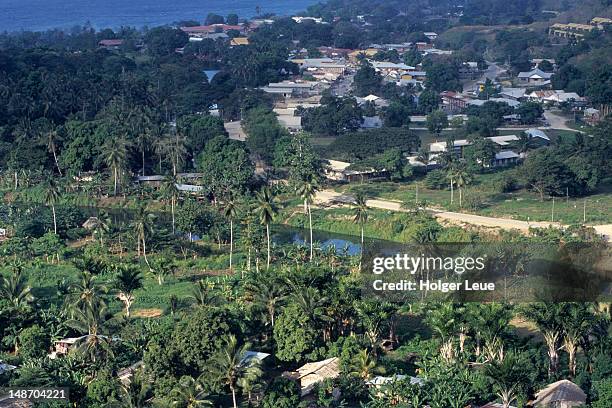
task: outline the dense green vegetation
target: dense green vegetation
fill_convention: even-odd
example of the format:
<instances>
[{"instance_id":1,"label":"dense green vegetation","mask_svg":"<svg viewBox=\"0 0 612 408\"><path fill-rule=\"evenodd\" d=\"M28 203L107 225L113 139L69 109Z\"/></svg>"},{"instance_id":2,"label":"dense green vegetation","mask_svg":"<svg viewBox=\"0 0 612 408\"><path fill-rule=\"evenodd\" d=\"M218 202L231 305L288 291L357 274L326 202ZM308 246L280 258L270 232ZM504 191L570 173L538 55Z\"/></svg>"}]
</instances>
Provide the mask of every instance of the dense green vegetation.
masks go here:
<instances>
[{"instance_id":1,"label":"dense green vegetation","mask_svg":"<svg viewBox=\"0 0 612 408\"><path fill-rule=\"evenodd\" d=\"M189 42L186 33L172 26L98 31L86 27L64 32L0 34L0 363L17 367L0 371L0 387L70 387L70 401L35 404L41 407L266 407L461 408L495 402L524 408L540 388L567 378L584 390L590 408L608 408L612 392L612 348L609 304L604 302L476 303L409 301L367 294L369 248L404 244L487 243L495 249L494 263L512 269L512 277L531 284L522 274L540 243L563 249L582 243L602 251L610 249L586 224L610 223L612 120L609 116L583 133L553 137L549 146L539 145L523 134L510 146L525 155L517 165L499 171L490 164L499 150L487 137L498 135L505 116L515 113L521 125L537 125L544 109L538 103L526 103L516 110L492 100L466 109L467 121L447 118L439 92L463 89L462 64L472 60L483 70L489 60L507 64L512 74L530 68L531 57L556 57L555 86L587 96L594 105L611 104L610 32L588 35L584 41L554 46L542 29L552 18L545 1L334 0L310 7L306 14L323 17L329 25L280 17L249 34L249 45L233 47L223 41ZM364 48L372 44L428 41L423 32L441 32L435 46L453 49L453 55L422 56L418 49L381 51L373 60L421 64L428 77L423 85L401 87L384 79L365 58L360 60L347 95L324 91L319 107L298 110L305 132L291 133L280 124L272 108L276 99L257 87L285 79L294 79L299 67L287 59L303 49L311 56L319 55L317 47ZM491 231L441 224L426 209L431 206L495 216L557 221L569 226L525 231ZM338 357L338 375L317 384L305 400L298 383L282 376L306 363ZM348 170L379 171L384 180L343 185L324 179L329 159L349 161ZM424 149L426 138L446 141L449 149L436 157L434 170ZM346 248L315 242L316 231L347 235ZM366 200L378 197L400 202L402 211L373 210ZM325 188L347 193L346 206L319 200L318 193ZM246 141L230 140L224 123L240 119ZM384 123L381 129L361 130L364 118L379 115ZM484 100L499 93L492 81L486 81L477 97ZM209 15L204 23L238 23L238 16ZM124 39L118 50L99 48L100 39ZM422 129L411 129L410 115L427 115ZM357 99L372 94L389 102L381 107ZM451 147L460 138L472 143L458 156ZM63 352L57 341L77 337L69 352ZM378 375L390 380L379 387L369 383ZM248 358L253 350L269 354L266 359ZM426 165L412 168L409 153ZM203 75L205 69L219 69L213 79ZM529 249L516 255L512 243ZM129 381L118 376L133 367Z\"/></svg>"}]
</instances>

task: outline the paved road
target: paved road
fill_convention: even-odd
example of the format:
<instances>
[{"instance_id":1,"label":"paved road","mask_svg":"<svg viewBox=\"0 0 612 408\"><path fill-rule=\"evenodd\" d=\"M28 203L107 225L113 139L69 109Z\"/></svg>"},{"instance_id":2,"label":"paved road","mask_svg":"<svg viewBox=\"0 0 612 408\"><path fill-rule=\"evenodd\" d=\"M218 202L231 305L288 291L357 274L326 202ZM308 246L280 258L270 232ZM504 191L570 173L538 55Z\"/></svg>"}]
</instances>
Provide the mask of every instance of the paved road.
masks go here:
<instances>
[{"instance_id":1,"label":"paved road","mask_svg":"<svg viewBox=\"0 0 612 408\"><path fill-rule=\"evenodd\" d=\"M489 217L470 214L446 211L431 208L427 208L436 218L456 224L468 224L490 228L497 228L509 230L514 229L526 232L531 228L536 228L561 227L562 225L558 223L542 222L529 222L510 219ZM354 203L353 196L341 194L331 190L324 190L317 193L315 200L316 204L330 205L335 203L348 204ZM376 199L366 201L368 207L401 212L407 212L408 210L402 208L400 202ZM612 236L612 224L610 225L602 225L594 227L597 232L608 239Z\"/></svg>"},{"instance_id":2,"label":"paved road","mask_svg":"<svg viewBox=\"0 0 612 408\"><path fill-rule=\"evenodd\" d=\"M492 62L487 61L488 66L487 70L484 71L480 77L474 80L470 80L464 83L464 91L477 90L478 88L478 82L483 82L487 79L493 81L501 74L507 70L503 68Z\"/></svg>"}]
</instances>

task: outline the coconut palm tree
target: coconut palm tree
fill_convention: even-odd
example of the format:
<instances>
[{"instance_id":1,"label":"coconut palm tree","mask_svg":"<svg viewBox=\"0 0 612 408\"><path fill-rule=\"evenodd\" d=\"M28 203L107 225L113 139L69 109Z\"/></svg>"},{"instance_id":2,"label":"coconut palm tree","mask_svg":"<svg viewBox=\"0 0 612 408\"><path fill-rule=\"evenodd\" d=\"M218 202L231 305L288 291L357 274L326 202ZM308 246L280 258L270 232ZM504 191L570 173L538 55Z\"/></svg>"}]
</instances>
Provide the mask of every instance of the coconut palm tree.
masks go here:
<instances>
[{"instance_id":1,"label":"coconut palm tree","mask_svg":"<svg viewBox=\"0 0 612 408\"><path fill-rule=\"evenodd\" d=\"M70 285L69 290L70 294L67 298L67 305L72 312L75 309L83 309L84 307L97 308L104 307L105 303L102 296L106 291L106 287L97 283L96 281L96 277L88 271L82 271L80 278L76 283Z\"/></svg>"},{"instance_id":2,"label":"coconut palm tree","mask_svg":"<svg viewBox=\"0 0 612 408\"><path fill-rule=\"evenodd\" d=\"M48 150L53 156L56 167L58 171L59 176L62 177L63 175L61 169L59 165L57 154L57 143L59 140L59 134L56 128L51 124L50 128L45 130L41 136L44 138L45 143Z\"/></svg>"},{"instance_id":3,"label":"coconut palm tree","mask_svg":"<svg viewBox=\"0 0 612 408\"><path fill-rule=\"evenodd\" d=\"M230 247L229 262L229 266L230 272L232 269L233 246L234 242L234 221L238 215L238 210L237 203L231 193L224 202L223 205L223 213L226 218L230 221Z\"/></svg>"},{"instance_id":4,"label":"coconut palm tree","mask_svg":"<svg viewBox=\"0 0 612 408\"><path fill-rule=\"evenodd\" d=\"M213 290L212 286L203 280L199 280L196 284L194 288L190 297L195 301L195 305L199 307L207 307L216 306L220 300L218 295Z\"/></svg>"},{"instance_id":5,"label":"coconut palm tree","mask_svg":"<svg viewBox=\"0 0 612 408\"><path fill-rule=\"evenodd\" d=\"M354 356L349 366L349 375L360 378L361 380L366 381L373 375L373 372L376 367L376 363L375 359L371 356L367 349L362 349L358 354Z\"/></svg>"},{"instance_id":6,"label":"coconut palm tree","mask_svg":"<svg viewBox=\"0 0 612 408\"><path fill-rule=\"evenodd\" d=\"M92 305L85 304L82 309L76 309L72 310L72 317L65 322L66 326L84 335L75 344L77 352L89 357L94 363L99 356L112 356L113 352L110 346L111 338L106 334L108 324L111 318L107 311L106 306L102 305Z\"/></svg>"},{"instance_id":7,"label":"coconut palm tree","mask_svg":"<svg viewBox=\"0 0 612 408\"><path fill-rule=\"evenodd\" d=\"M310 243L310 260L312 263L314 257L313 242L312 214L311 207L317 192L319 188L318 184L315 178L311 176L307 179L302 181L297 188L297 193L304 202L304 208L308 215L309 219Z\"/></svg>"},{"instance_id":8,"label":"coconut palm tree","mask_svg":"<svg viewBox=\"0 0 612 408\"><path fill-rule=\"evenodd\" d=\"M470 184L472 180L472 176L465 165L463 164L454 168L454 179L456 184L459 189L459 206L462 207L462 193L463 189L466 185Z\"/></svg>"},{"instance_id":9,"label":"coconut palm tree","mask_svg":"<svg viewBox=\"0 0 612 408\"><path fill-rule=\"evenodd\" d=\"M173 407L188 408L213 407L213 402L208 397L208 395L205 391L200 381L195 380L189 376L182 376L178 384L170 393L169 399Z\"/></svg>"},{"instance_id":10,"label":"coconut palm tree","mask_svg":"<svg viewBox=\"0 0 612 408\"><path fill-rule=\"evenodd\" d=\"M117 298L124 303L126 317L130 318L130 309L135 299L134 291L143 287L143 278L140 269L133 265L125 264L121 264L117 266L118 273L115 279L115 286L118 291Z\"/></svg>"},{"instance_id":11,"label":"coconut palm tree","mask_svg":"<svg viewBox=\"0 0 612 408\"><path fill-rule=\"evenodd\" d=\"M105 164L111 171L114 185L113 194L115 196L117 195L119 184L119 179L121 174L125 169L128 157L129 142L123 137L109 137L102 146L102 157Z\"/></svg>"},{"instance_id":12,"label":"coconut palm tree","mask_svg":"<svg viewBox=\"0 0 612 408\"><path fill-rule=\"evenodd\" d=\"M229 388L232 395L233 407L237 408L237 403L236 392L241 379L246 378L258 379L262 373L259 367L259 360L255 359L246 359L247 353L250 347L250 343L246 343L241 346L238 345L238 341L233 334L225 338L224 345L213 357L210 366L210 372L218 383ZM209 372L204 374L208 376Z\"/></svg>"},{"instance_id":13,"label":"coconut palm tree","mask_svg":"<svg viewBox=\"0 0 612 408\"><path fill-rule=\"evenodd\" d=\"M150 267L146 251L146 245L147 237L153 233L155 216L147 211L145 205L140 205L135 213L132 225L133 230L138 242L138 256L140 256L140 245L142 242L142 251L146 264Z\"/></svg>"},{"instance_id":14,"label":"coconut palm tree","mask_svg":"<svg viewBox=\"0 0 612 408\"><path fill-rule=\"evenodd\" d=\"M180 192L177 186L179 181L176 175L168 175L164 178L161 191L164 198L170 201L171 206L172 226L172 232L174 235L176 231L175 224L175 212L177 197L179 196Z\"/></svg>"},{"instance_id":15,"label":"coconut palm tree","mask_svg":"<svg viewBox=\"0 0 612 408\"><path fill-rule=\"evenodd\" d=\"M360 193L355 196L354 216L353 221L360 225L361 233L361 251L359 268L361 268L361 259L363 258L364 248L364 226L368 219L368 209L366 203L366 197Z\"/></svg>"},{"instance_id":16,"label":"coconut palm tree","mask_svg":"<svg viewBox=\"0 0 612 408\"><path fill-rule=\"evenodd\" d=\"M103 238L110 230L112 220L107 212L101 211L97 217L92 218L92 223L91 227L92 233L92 239L95 239L96 235L99 239L100 245L104 247Z\"/></svg>"},{"instance_id":17,"label":"coconut palm tree","mask_svg":"<svg viewBox=\"0 0 612 408\"><path fill-rule=\"evenodd\" d=\"M255 212L259 220L260 224L265 225L266 229L267 243L267 269L270 265L271 255L270 247L271 243L270 229L270 225L273 221L278 213L278 208L277 201L269 187L266 186L256 194L256 205Z\"/></svg>"},{"instance_id":18,"label":"coconut palm tree","mask_svg":"<svg viewBox=\"0 0 612 408\"><path fill-rule=\"evenodd\" d=\"M31 293L31 287L27 283L26 277L22 273L23 269L21 263L16 262L11 265L11 273L7 276L2 276L0 283L0 298L7 299L10 304L16 309L19 310L26 309L34 299Z\"/></svg>"},{"instance_id":19,"label":"coconut palm tree","mask_svg":"<svg viewBox=\"0 0 612 408\"><path fill-rule=\"evenodd\" d=\"M273 331L277 311L284 302L286 297L286 291L284 287L275 276L265 274L259 278L255 280L247 286L247 290L251 295L253 299L253 304L254 308L264 311L271 328Z\"/></svg>"},{"instance_id":20,"label":"coconut palm tree","mask_svg":"<svg viewBox=\"0 0 612 408\"><path fill-rule=\"evenodd\" d=\"M138 369L134 374L129 381L121 384L120 393L120 402L122 408L144 408L150 406L149 403L153 396L152 380L142 369Z\"/></svg>"},{"instance_id":21,"label":"coconut palm tree","mask_svg":"<svg viewBox=\"0 0 612 408\"><path fill-rule=\"evenodd\" d=\"M50 178L46 181L45 190L45 194L44 198L45 204L51 207L52 211L54 229L54 233L57 234L57 222L55 205L59 200L61 196L60 190L58 185L54 179Z\"/></svg>"}]
</instances>

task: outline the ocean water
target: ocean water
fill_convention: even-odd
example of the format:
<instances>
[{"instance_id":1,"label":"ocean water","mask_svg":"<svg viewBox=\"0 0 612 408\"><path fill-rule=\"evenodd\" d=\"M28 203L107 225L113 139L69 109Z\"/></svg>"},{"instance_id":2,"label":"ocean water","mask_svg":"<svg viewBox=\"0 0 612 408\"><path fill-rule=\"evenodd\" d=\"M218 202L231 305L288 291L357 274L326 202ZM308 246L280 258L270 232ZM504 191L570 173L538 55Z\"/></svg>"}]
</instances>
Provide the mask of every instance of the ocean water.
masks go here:
<instances>
[{"instance_id":1,"label":"ocean water","mask_svg":"<svg viewBox=\"0 0 612 408\"><path fill-rule=\"evenodd\" d=\"M195 20L203 22L209 12L225 16L233 12L242 17L249 18L256 15L256 6L260 7L262 13L274 13L278 15L287 15L302 11L320 0L0 0L0 31L41 31L56 28L68 28L89 23L96 28L116 28L122 26L154 26L173 23L182 20Z\"/></svg>"}]
</instances>

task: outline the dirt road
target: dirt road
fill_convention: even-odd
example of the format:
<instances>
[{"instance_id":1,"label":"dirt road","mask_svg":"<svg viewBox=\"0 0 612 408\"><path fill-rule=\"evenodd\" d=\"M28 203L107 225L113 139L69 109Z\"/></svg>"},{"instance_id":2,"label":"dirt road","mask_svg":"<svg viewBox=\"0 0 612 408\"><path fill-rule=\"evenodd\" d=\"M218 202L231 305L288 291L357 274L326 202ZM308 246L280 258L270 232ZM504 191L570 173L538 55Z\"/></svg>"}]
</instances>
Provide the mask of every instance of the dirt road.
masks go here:
<instances>
[{"instance_id":1,"label":"dirt road","mask_svg":"<svg viewBox=\"0 0 612 408\"><path fill-rule=\"evenodd\" d=\"M456 224L468 224L490 228L497 228L509 230L515 229L526 232L531 228L548 228L549 226L560 227L560 223L542 222L531 222L501 218L488 217L470 214L446 211L430 208L425 209L431 212L434 217ZM324 190L317 193L315 203L322 205L345 204L353 204L354 198L349 195L341 194L331 190ZM400 203L394 201L375 199L365 201L368 207L392 211L405 212L409 211L402 208ZM597 232L609 238L612 236L612 225L595 226Z\"/></svg>"}]
</instances>

